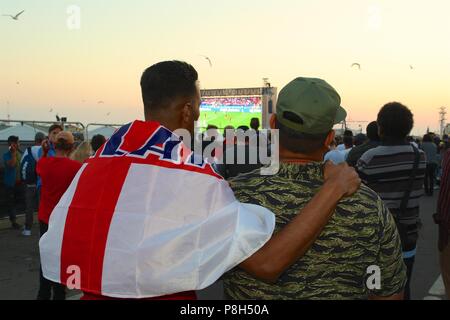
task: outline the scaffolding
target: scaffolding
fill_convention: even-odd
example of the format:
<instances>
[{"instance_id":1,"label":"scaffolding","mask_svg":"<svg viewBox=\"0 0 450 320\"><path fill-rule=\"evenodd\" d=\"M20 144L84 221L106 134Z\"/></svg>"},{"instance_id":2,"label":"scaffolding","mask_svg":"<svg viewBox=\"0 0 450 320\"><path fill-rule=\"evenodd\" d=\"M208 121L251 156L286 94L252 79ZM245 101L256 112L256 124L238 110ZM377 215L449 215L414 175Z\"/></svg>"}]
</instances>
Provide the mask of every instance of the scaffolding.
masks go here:
<instances>
[{"instance_id":1,"label":"scaffolding","mask_svg":"<svg viewBox=\"0 0 450 320\"><path fill-rule=\"evenodd\" d=\"M439 114L440 118L440 133L441 137L445 134L446 128L446 118L447 112L446 107L442 107L438 110L440 110Z\"/></svg>"}]
</instances>

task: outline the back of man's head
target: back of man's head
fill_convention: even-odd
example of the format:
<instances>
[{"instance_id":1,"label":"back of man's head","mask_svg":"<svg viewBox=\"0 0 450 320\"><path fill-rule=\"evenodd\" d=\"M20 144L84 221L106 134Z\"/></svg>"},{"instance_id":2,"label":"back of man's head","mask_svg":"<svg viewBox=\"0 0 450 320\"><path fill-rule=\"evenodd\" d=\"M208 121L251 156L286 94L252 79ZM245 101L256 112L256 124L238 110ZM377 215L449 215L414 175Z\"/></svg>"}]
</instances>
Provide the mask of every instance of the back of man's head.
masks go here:
<instances>
[{"instance_id":1,"label":"back of man's head","mask_svg":"<svg viewBox=\"0 0 450 320\"><path fill-rule=\"evenodd\" d=\"M344 135L344 137L353 137L354 135L353 131L349 130L345 130Z\"/></svg>"},{"instance_id":2,"label":"back of man's head","mask_svg":"<svg viewBox=\"0 0 450 320\"><path fill-rule=\"evenodd\" d=\"M258 131L260 126L260 122L259 118L252 118L250 124L250 128L256 131Z\"/></svg>"},{"instance_id":3,"label":"back of man's head","mask_svg":"<svg viewBox=\"0 0 450 320\"><path fill-rule=\"evenodd\" d=\"M167 107L177 98L185 98L190 99L196 96L197 90L196 82L198 81L198 73L191 65L185 62L177 61L164 61L156 64L145 70L141 78L141 83L142 96L146 115L163 111Z\"/></svg>"},{"instance_id":4,"label":"back of man's head","mask_svg":"<svg viewBox=\"0 0 450 320\"><path fill-rule=\"evenodd\" d=\"M279 130L280 146L294 153L306 155L310 155L327 150L326 141L332 131L334 125L343 121L346 117L346 111L340 106L341 98L334 88L325 81L320 79L312 78L297 78L292 81L280 91L279 97L277 103L277 110L275 126Z\"/></svg>"},{"instance_id":5,"label":"back of man's head","mask_svg":"<svg viewBox=\"0 0 450 320\"><path fill-rule=\"evenodd\" d=\"M372 121L367 127L367 136L370 141L375 142L380 141L380 139L378 131L378 125L376 121Z\"/></svg>"},{"instance_id":6,"label":"back of man's head","mask_svg":"<svg viewBox=\"0 0 450 320\"><path fill-rule=\"evenodd\" d=\"M345 136L344 137L344 144L347 150L348 149L353 148L354 144L354 138L351 136L347 136L349 135Z\"/></svg>"},{"instance_id":7,"label":"back of man's head","mask_svg":"<svg viewBox=\"0 0 450 320\"><path fill-rule=\"evenodd\" d=\"M235 130L234 126L230 125L229 125L225 127L224 130L224 136L226 136L228 132L230 132L234 133L235 131Z\"/></svg>"},{"instance_id":8,"label":"back of man's head","mask_svg":"<svg viewBox=\"0 0 450 320\"><path fill-rule=\"evenodd\" d=\"M104 143L106 142L106 138L102 135L99 134L94 136L93 137L91 141L91 145L93 152L97 152Z\"/></svg>"},{"instance_id":9,"label":"back of man's head","mask_svg":"<svg viewBox=\"0 0 450 320\"><path fill-rule=\"evenodd\" d=\"M423 137L423 142L433 142L431 135L427 134L426 133Z\"/></svg>"},{"instance_id":10,"label":"back of man's head","mask_svg":"<svg viewBox=\"0 0 450 320\"><path fill-rule=\"evenodd\" d=\"M377 121L379 128L381 138L386 139L403 140L408 136L412 129L414 125L414 120L412 112L408 108L402 104L397 102L387 103L379 112Z\"/></svg>"},{"instance_id":11,"label":"back of man's head","mask_svg":"<svg viewBox=\"0 0 450 320\"><path fill-rule=\"evenodd\" d=\"M215 125L208 125L206 130L208 131L209 130L218 130L219 128Z\"/></svg>"},{"instance_id":12,"label":"back of man's head","mask_svg":"<svg viewBox=\"0 0 450 320\"><path fill-rule=\"evenodd\" d=\"M58 150L67 152L72 150L75 143L75 141L74 137L72 133L67 131L63 131L58 134L56 138L55 149Z\"/></svg>"},{"instance_id":13,"label":"back of man's head","mask_svg":"<svg viewBox=\"0 0 450 320\"><path fill-rule=\"evenodd\" d=\"M35 136L35 144L37 145L41 145L44 140L46 139L45 135L41 132L38 132Z\"/></svg>"},{"instance_id":14,"label":"back of man's head","mask_svg":"<svg viewBox=\"0 0 450 320\"><path fill-rule=\"evenodd\" d=\"M250 128L248 126L244 125L240 126L236 129L238 130L242 130L240 131L246 132L250 130Z\"/></svg>"},{"instance_id":15,"label":"back of man's head","mask_svg":"<svg viewBox=\"0 0 450 320\"><path fill-rule=\"evenodd\" d=\"M357 146L361 145L365 143L367 139L367 136L365 134L359 133L361 134L356 135L354 139L354 145Z\"/></svg>"}]
</instances>

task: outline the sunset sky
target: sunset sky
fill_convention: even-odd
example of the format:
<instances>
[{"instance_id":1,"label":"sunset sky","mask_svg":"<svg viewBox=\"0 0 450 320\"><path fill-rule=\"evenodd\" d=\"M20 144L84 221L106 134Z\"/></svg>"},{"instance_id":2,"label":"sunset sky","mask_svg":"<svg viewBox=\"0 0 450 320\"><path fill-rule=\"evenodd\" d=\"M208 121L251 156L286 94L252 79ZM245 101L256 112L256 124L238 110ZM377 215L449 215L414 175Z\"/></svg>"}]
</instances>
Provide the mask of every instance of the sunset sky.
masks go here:
<instances>
[{"instance_id":1,"label":"sunset sky","mask_svg":"<svg viewBox=\"0 0 450 320\"><path fill-rule=\"evenodd\" d=\"M296 76L310 76L323 78L337 89L349 114L349 121L373 121L382 104L395 100L408 105L415 114L416 123L415 134L421 134L428 128L438 131L438 107L450 105L450 1L446 0L313 0L230 0L226 1L204 0L77 0L0 0L0 14L15 14L26 9L17 22L7 17L0 17L0 118L6 119L8 111L12 119L54 120L56 112L70 120L83 122L122 123L143 117L139 78L145 68L161 60L180 59L192 63L200 73L201 88L256 87L262 85L262 78L268 77L273 85L280 89ZM70 28L73 15L66 13L70 5L78 5L81 10L80 29ZM212 69L201 55L209 56L213 62ZM350 68L353 62L361 63L362 69Z\"/></svg>"}]
</instances>

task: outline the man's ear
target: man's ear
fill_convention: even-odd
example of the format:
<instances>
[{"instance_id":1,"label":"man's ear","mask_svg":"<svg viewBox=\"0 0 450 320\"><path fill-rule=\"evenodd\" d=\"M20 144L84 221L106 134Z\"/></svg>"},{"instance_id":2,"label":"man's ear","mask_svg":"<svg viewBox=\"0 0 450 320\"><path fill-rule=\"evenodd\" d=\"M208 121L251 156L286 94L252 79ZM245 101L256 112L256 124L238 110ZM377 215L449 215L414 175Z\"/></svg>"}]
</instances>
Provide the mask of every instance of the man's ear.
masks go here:
<instances>
[{"instance_id":1,"label":"man's ear","mask_svg":"<svg viewBox=\"0 0 450 320\"><path fill-rule=\"evenodd\" d=\"M276 114L273 114L270 119L270 128L272 129L276 129L276 121L277 117Z\"/></svg>"},{"instance_id":2,"label":"man's ear","mask_svg":"<svg viewBox=\"0 0 450 320\"><path fill-rule=\"evenodd\" d=\"M184 104L180 111L180 118L182 125L183 123L183 128L188 128L185 126L189 124L192 122L193 112L191 103L187 103L185 104Z\"/></svg>"},{"instance_id":3,"label":"man's ear","mask_svg":"<svg viewBox=\"0 0 450 320\"><path fill-rule=\"evenodd\" d=\"M326 139L324 145L324 147L329 148L329 147L332 143L335 138L335 131L333 130L331 130Z\"/></svg>"}]
</instances>

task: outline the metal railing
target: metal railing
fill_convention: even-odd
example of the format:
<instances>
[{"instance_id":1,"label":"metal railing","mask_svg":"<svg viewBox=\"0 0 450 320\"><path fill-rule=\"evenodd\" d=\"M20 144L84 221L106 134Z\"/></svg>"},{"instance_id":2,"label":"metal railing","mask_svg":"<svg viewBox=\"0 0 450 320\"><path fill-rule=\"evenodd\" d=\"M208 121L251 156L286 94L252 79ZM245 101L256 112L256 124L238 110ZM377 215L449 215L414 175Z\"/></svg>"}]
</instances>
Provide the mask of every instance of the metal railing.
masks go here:
<instances>
[{"instance_id":1,"label":"metal railing","mask_svg":"<svg viewBox=\"0 0 450 320\"><path fill-rule=\"evenodd\" d=\"M87 124L84 131L85 131L85 136L87 141L89 141L89 135L90 137L89 128L93 126L97 126L105 128L115 128L116 130L124 125L125 124L110 124L94 123L91 123Z\"/></svg>"},{"instance_id":2,"label":"metal railing","mask_svg":"<svg viewBox=\"0 0 450 320\"><path fill-rule=\"evenodd\" d=\"M74 133L84 133L85 127L83 123L79 122L46 121L28 120L10 120L0 119L0 123L8 127L4 129L13 128L18 125L25 126L26 125L34 129L34 133L43 132L44 134L48 134L48 130L50 126L57 124L62 125L63 129ZM10 124L17 124L15 126ZM30 141L34 141L34 137L33 139Z\"/></svg>"}]
</instances>

